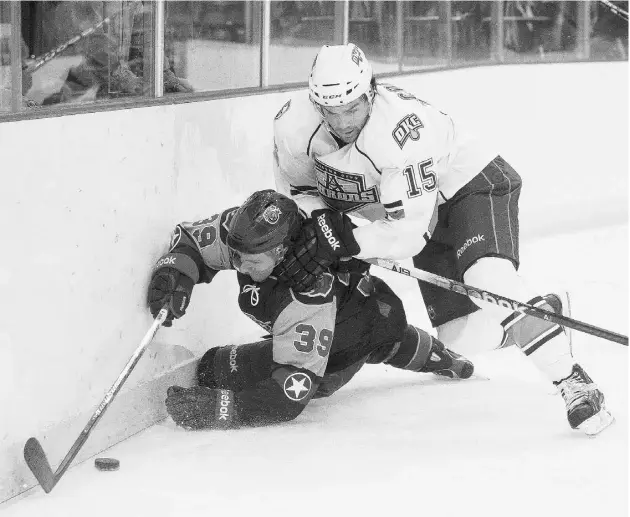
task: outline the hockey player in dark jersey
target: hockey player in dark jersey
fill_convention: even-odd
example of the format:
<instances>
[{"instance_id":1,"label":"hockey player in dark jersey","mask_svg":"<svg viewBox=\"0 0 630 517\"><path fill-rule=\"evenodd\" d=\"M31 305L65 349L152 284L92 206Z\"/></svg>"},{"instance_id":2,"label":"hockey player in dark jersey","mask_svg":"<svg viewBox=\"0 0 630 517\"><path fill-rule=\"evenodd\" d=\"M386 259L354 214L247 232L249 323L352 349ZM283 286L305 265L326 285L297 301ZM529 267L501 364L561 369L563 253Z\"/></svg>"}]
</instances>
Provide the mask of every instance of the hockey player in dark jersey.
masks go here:
<instances>
[{"instance_id":1,"label":"hockey player in dark jersey","mask_svg":"<svg viewBox=\"0 0 630 517\"><path fill-rule=\"evenodd\" d=\"M255 343L211 348L200 359L197 369L198 385L190 388L171 386L167 391L166 408L175 422L186 429L225 428L271 424L295 419L312 398L330 395L350 380L365 363L384 363L401 369L433 373L453 378L469 378L473 372L473 363L445 348L443 344L424 331L408 324L401 301L381 279L369 275L366 267L356 260L345 263L334 276L327 270L321 273L313 288L299 294L273 276L273 270L302 233L302 216L295 202L271 189L254 193L242 206L226 210L205 220L179 224L174 231L169 252L157 262L149 285L148 302L154 316L166 302L169 308L167 326L185 313L195 283L209 283L220 270L236 269L239 286L238 304L241 310L270 334L269 338Z\"/></svg>"}]
</instances>

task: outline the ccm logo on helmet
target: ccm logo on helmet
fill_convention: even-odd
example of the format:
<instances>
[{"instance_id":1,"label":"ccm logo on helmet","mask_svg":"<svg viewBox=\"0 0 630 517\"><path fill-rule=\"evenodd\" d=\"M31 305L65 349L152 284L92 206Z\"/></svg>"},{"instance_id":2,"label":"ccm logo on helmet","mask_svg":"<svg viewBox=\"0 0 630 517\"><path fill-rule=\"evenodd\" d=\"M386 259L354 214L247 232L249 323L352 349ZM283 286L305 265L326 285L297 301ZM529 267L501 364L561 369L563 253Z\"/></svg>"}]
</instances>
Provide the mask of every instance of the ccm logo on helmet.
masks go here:
<instances>
[{"instance_id":1,"label":"ccm logo on helmet","mask_svg":"<svg viewBox=\"0 0 630 517\"><path fill-rule=\"evenodd\" d=\"M338 240L334 236L332 231L326 223L325 217L322 213L322 215L318 216L317 220L320 227L322 231L324 236L334 251L340 248L340 244Z\"/></svg>"},{"instance_id":2,"label":"ccm logo on helmet","mask_svg":"<svg viewBox=\"0 0 630 517\"><path fill-rule=\"evenodd\" d=\"M336 95L325 95L324 94L323 99L332 99L339 98L343 95L339 94L334 94Z\"/></svg>"}]
</instances>

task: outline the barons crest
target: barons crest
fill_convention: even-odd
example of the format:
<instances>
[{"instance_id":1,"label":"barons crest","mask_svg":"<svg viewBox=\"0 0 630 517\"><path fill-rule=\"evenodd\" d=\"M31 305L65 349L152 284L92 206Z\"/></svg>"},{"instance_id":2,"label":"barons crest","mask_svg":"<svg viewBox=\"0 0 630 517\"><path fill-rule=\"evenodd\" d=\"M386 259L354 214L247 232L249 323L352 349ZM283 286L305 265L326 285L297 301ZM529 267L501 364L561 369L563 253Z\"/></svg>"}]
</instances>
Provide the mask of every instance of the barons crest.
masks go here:
<instances>
[{"instance_id":1,"label":"barons crest","mask_svg":"<svg viewBox=\"0 0 630 517\"><path fill-rule=\"evenodd\" d=\"M269 205L264 211L262 215L263 219L268 223L272 225L277 224L280 218L281 212L279 208L275 205Z\"/></svg>"}]
</instances>

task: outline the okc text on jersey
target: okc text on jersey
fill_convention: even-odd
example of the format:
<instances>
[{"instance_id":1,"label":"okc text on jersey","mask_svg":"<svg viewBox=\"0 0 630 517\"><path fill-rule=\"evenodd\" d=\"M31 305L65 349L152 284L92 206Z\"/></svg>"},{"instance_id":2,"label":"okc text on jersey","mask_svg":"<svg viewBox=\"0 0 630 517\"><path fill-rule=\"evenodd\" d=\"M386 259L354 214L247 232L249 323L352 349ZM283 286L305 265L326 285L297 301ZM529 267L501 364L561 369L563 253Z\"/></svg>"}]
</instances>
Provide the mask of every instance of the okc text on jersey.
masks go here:
<instances>
[{"instance_id":1,"label":"okc text on jersey","mask_svg":"<svg viewBox=\"0 0 630 517\"><path fill-rule=\"evenodd\" d=\"M420 137L420 132L417 130L424 127L418 116L414 113L406 115L406 116L398 122L392 133L394 139L401 149L409 138L417 141Z\"/></svg>"}]
</instances>

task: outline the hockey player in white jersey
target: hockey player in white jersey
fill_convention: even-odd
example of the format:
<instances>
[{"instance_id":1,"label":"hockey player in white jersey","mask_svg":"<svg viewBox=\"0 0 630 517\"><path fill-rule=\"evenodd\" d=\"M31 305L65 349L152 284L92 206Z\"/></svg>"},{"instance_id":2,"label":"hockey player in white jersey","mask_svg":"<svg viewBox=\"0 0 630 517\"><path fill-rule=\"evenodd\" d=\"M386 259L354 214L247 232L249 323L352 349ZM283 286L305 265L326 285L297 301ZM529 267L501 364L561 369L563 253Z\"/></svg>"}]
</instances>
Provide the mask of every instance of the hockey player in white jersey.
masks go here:
<instances>
[{"instance_id":1,"label":"hockey player in white jersey","mask_svg":"<svg viewBox=\"0 0 630 517\"><path fill-rule=\"evenodd\" d=\"M306 289L318 271L344 257L399 259L412 258L416 267L552 311L567 313L568 306L558 294L539 295L516 273L519 266L518 202L522 178L492 147L465 134L449 115L393 85L376 83L369 61L356 45L323 46L312 65L308 93L298 93L282 106L274 120L274 165L277 189L293 198L313 219L305 228L302 240L277 268L279 276L296 289ZM516 344L558 388L565 401L569 425L590 435L599 433L615 420L604 405L604 396L572 355L569 331L558 325L498 307L480 309L466 297L420 282L423 299L439 339L456 351L477 340L488 350ZM348 217L349 212L370 222L357 228Z\"/></svg>"}]
</instances>

